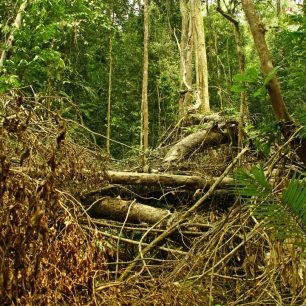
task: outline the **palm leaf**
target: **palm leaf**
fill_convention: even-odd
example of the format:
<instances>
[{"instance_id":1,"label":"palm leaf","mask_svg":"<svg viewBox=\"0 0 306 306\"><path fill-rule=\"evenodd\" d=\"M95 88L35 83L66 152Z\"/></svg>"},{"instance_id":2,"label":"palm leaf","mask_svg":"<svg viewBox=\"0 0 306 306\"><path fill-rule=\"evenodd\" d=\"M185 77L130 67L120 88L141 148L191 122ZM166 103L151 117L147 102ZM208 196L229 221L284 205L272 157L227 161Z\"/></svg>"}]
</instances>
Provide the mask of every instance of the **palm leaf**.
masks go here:
<instances>
[{"instance_id":1,"label":"palm leaf","mask_svg":"<svg viewBox=\"0 0 306 306\"><path fill-rule=\"evenodd\" d=\"M297 179L295 174L294 176L291 180L287 188L283 193L282 198L282 203L297 217L297 221L298 221L303 231L306 233L305 226L306 228L306 186L304 182L299 178L298 177Z\"/></svg>"},{"instance_id":2,"label":"palm leaf","mask_svg":"<svg viewBox=\"0 0 306 306\"><path fill-rule=\"evenodd\" d=\"M274 192L272 187L265 175L263 168L259 167L254 167L248 172L242 169L238 170L234 176L236 185L234 190L252 210L255 217L265 221L266 228L269 228L273 236L277 239L283 241L287 239L300 246L306 247L305 235L306 217L306 186L299 176L294 175L285 191L280 195Z\"/></svg>"},{"instance_id":3,"label":"palm leaf","mask_svg":"<svg viewBox=\"0 0 306 306\"><path fill-rule=\"evenodd\" d=\"M254 197L263 199L270 195L272 191L272 187L266 178L262 167L260 166L258 167L253 167L249 173L242 169L238 170L235 174L235 179L237 190L242 197Z\"/></svg>"}]
</instances>

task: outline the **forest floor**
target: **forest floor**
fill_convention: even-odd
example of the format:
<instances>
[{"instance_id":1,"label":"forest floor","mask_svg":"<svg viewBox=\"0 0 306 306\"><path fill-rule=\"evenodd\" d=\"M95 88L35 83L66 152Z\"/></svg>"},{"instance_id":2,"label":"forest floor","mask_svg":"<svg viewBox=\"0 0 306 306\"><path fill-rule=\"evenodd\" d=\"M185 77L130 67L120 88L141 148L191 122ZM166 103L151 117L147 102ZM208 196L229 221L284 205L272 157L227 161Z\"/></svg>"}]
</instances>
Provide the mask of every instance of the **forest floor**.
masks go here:
<instances>
[{"instance_id":1,"label":"forest floor","mask_svg":"<svg viewBox=\"0 0 306 306\"><path fill-rule=\"evenodd\" d=\"M211 119L188 126L181 124L173 128L161 142L161 147L141 155L118 161L111 159L91 142L88 130L70 119L64 119L56 112L46 108L43 102L16 94L0 96L1 121L0 130L0 271L1 305L286 305L303 305L305 297L305 249L290 240L280 241L254 212L254 202L248 205L236 190L233 179L233 170L240 168L249 170L260 161L256 151L246 150L237 158L238 151L223 119ZM273 193L277 193L289 177L288 165L281 159L261 158L260 162L272 173L278 171L273 182ZM193 141L183 142L183 147L188 149L183 155L181 147L170 154L170 149L188 137ZM152 221L153 215L158 217Z\"/></svg>"}]
</instances>

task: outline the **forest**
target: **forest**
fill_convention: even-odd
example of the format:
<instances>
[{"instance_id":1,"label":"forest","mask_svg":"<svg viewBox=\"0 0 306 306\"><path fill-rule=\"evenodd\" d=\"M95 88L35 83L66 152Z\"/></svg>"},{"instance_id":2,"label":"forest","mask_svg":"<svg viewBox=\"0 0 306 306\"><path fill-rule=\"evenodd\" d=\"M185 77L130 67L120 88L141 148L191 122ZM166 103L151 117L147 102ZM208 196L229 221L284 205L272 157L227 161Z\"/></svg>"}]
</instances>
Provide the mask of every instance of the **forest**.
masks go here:
<instances>
[{"instance_id":1,"label":"forest","mask_svg":"<svg viewBox=\"0 0 306 306\"><path fill-rule=\"evenodd\" d=\"M306 295L306 40L306 0L0 0L0 305L7 305L233 305L305 305Z\"/></svg>"}]
</instances>

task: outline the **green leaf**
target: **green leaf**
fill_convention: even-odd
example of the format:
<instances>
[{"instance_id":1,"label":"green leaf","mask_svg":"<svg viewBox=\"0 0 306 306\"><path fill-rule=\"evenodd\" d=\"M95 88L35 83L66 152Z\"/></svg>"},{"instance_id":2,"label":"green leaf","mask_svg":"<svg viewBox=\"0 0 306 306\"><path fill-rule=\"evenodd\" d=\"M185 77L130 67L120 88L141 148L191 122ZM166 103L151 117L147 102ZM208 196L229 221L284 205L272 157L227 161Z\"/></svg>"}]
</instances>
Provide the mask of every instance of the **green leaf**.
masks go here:
<instances>
[{"instance_id":1,"label":"green leaf","mask_svg":"<svg viewBox=\"0 0 306 306\"><path fill-rule=\"evenodd\" d=\"M258 77L258 71L254 68L249 68L245 73L241 74L237 74L233 76L233 80L238 82L255 83Z\"/></svg>"},{"instance_id":2,"label":"green leaf","mask_svg":"<svg viewBox=\"0 0 306 306\"><path fill-rule=\"evenodd\" d=\"M291 179L291 180L287 188L284 192L282 196L282 202L302 221L303 226L306 226L306 186L304 182L295 176Z\"/></svg>"},{"instance_id":3,"label":"green leaf","mask_svg":"<svg viewBox=\"0 0 306 306\"><path fill-rule=\"evenodd\" d=\"M231 87L231 91L234 92L239 93L243 92L247 90L246 86L240 85L234 85Z\"/></svg>"},{"instance_id":4,"label":"green leaf","mask_svg":"<svg viewBox=\"0 0 306 306\"><path fill-rule=\"evenodd\" d=\"M274 67L265 78L264 80L264 84L265 86L275 77L276 73L279 68L280 67L275 67L275 69Z\"/></svg>"},{"instance_id":5,"label":"green leaf","mask_svg":"<svg viewBox=\"0 0 306 306\"><path fill-rule=\"evenodd\" d=\"M266 89L265 87L261 87L259 88L254 92L252 96L254 97L258 97L266 94Z\"/></svg>"},{"instance_id":6,"label":"green leaf","mask_svg":"<svg viewBox=\"0 0 306 306\"><path fill-rule=\"evenodd\" d=\"M297 246L306 246L305 236L306 228L306 187L305 182L299 177L297 179L295 174L285 191L283 193L280 200L272 188L265 175L262 167L253 167L250 172L248 172L242 169L236 171L234 176L236 184L236 192L244 199L247 204L250 204L252 211L257 218L264 221L266 228L268 228L276 239L283 241L290 238Z\"/></svg>"}]
</instances>

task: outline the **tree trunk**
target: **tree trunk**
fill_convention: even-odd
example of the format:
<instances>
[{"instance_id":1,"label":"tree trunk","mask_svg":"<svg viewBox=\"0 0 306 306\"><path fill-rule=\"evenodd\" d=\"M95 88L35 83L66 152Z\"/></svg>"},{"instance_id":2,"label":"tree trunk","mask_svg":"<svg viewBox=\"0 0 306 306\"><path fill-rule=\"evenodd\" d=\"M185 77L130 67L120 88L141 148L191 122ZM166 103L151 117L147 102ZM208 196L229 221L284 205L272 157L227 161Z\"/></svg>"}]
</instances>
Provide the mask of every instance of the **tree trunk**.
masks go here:
<instances>
[{"instance_id":1,"label":"tree trunk","mask_svg":"<svg viewBox=\"0 0 306 306\"><path fill-rule=\"evenodd\" d=\"M29 1L25 0L20 6L18 13L12 26L13 27L12 31L4 45L4 48L1 55L0 62L0 67L2 67L7 57L7 51L12 47L16 30L20 29L22 24L22 18L23 18L22 14L26 8L28 4L28 2Z\"/></svg>"},{"instance_id":2,"label":"tree trunk","mask_svg":"<svg viewBox=\"0 0 306 306\"><path fill-rule=\"evenodd\" d=\"M155 186L176 187L182 187L186 189L193 190L205 188L210 186L215 183L218 178L212 177L190 176L182 175L176 175L164 173L156 174L130 172L126 172L108 171L107 176L110 183L114 184L137 185ZM228 186L233 183L233 179L229 177L226 177L219 186Z\"/></svg>"},{"instance_id":3,"label":"tree trunk","mask_svg":"<svg viewBox=\"0 0 306 306\"><path fill-rule=\"evenodd\" d=\"M242 48L241 41L241 34L239 22L230 13L226 12L222 9L220 4L220 0L218 0L217 3L217 11L233 24L235 32L235 39L238 57L239 69L241 74L244 74L245 70L245 55ZM240 117L238 129L238 147L241 148L243 147L243 135L244 115L245 115L247 111L246 93L244 90L240 95Z\"/></svg>"},{"instance_id":4,"label":"tree trunk","mask_svg":"<svg viewBox=\"0 0 306 306\"><path fill-rule=\"evenodd\" d=\"M138 203L134 201L126 201L121 199L115 198L105 197L100 200L92 205L88 211L90 215L96 218L104 218L116 221L120 221L122 222L126 219L130 223L140 223L144 222L150 224L154 224L164 219L168 216L173 215L167 210L161 209Z\"/></svg>"},{"instance_id":5,"label":"tree trunk","mask_svg":"<svg viewBox=\"0 0 306 306\"><path fill-rule=\"evenodd\" d=\"M199 104L199 109L201 113L210 112L210 107L208 91L208 79L207 58L206 53L205 38L202 7L201 4L201 0L191 0L190 2L192 15L193 31L195 51L196 80L197 86L197 104Z\"/></svg>"},{"instance_id":6,"label":"tree trunk","mask_svg":"<svg viewBox=\"0 0 306 306\"><path fill-rule=\"evenodd\" d=\"M186 73L186 61L187 55L188 33L188 12L186 2L186 0L180 0L180 8L182 20L181 31L180 53L180 93L181 93L184 92L184 95L180 94L179 101L179 118L183 117L184 113L184 98L186 91L185 77Z\"/></svg>"},{"instance_id":7,"label":"tree trunk","mask_svg":"<svg viewBox=\"0 0 306 306\"><path fill-rule=\"evenodd\" d=\"M192 67L193 55L194 47L193 38L194 36L192 30L192 22L191 18L190 1L189 4L189 8L188 17L189 15L188 22L188 37L186 49L186 56L185 73L184 77L185 79L187 90L186 94L184 96L184 111L186 112L191 103L192 98L193 94L192 83Z\"/></svg>"},{"instance_id":8,"label":"tree trunk","mask_svg":"<svg viewBox=\"0 0 306 306\"><path fill-rule=\"evenodd\" d=\"M242 0L242 6L244 11L252 33L257 50L261 63L261 68L264 75L266 76L271 73L274 67L273 66L272 61L265 38L265 29L263 24L256 13L254 3L250 0ZM275 75L270 81L267 86L274 112L277 120L280 121L291 121L289 114L283 100L281 93L280 86L278 80Z\"/></svg>"},{"instance_id":9,"label":"tree trunk","mask_svg":"<svg viewBox=\"0 0 306 306\"><path fill-rule=\"evenodd\" d=\"M148 86L148 54L149 32L149 0L145 0L144 3L144 40L143 63L143 74L142 97L142 114L143 120L142 124L143 148L145 150L147 150L149 146L149 131L148 98L148 92L147 94Z\"/></svg>"},{"instance_id":10,"label":"tree trunk","mask_svg":"<svg viewBox=\"0 0 306 306\"><path fill-rule=\"evenodd\" d=\"M214 145L222 143L226 141L227 137L217 128L213 128L205 130L201 130L191 134L184 138L170 149L163 160L164 163L175 162L182 160L187 157L189 153L200 147L214 144Z\"/></svg>"},{"instance_id":11,"label":"tree trunk","mask_svg":"<svg viewBox=\"0 0 306 306\"><path fill-rule=\"evenodd\" d=\"M187 8L186 0L180 0L180 8L182 20L181 31L180 54L180 85L179 108L179 118L182 118L186 112L186 105L187 107L191 98L192 88L192 35L190 29L190 9Z\"/></svg>"},{"instance_id":12,"label":"tree trunk","mask_svg":"<svg viewBox=\"0 0 306 306\"><path fill-rule=\"evenodd\" d=\"M111 22L109 36L109 67L108 86L108 101L107 120L107 124L106 143L106 150L109 155L110 153L110 129L111 121L110 123L111 115L111 101L112 81L112 37L113 17L114 19L113 10L113 6L110 10L110 18Z\"/></svg>"},{"instance_id":13,"label":"tree trunk","mask_svg":"<svg viewBox=\"0 0 306 306\"><path fill-rule=\"evenodd\" d=\"M272 60L269 52L265 38L265 29L263 24L256 13L255 6L251 0L242 0L242 6L244 11L252 33L257 50L261 63L261 69L265 77L272 72L273 68ZM289 114L285 105L281 92L280 85L276 76L275 76L268 82L267 87L272 105L276 119L281 123L282 127L282 132L286 139L290 138L294 132L296 128L294 123ZM301 140L296 139L291 142L291 146L295 149L297 154L302 162L306 165L306 139L302 138Z\"/></svg>"},{"instance_id":14,"label":"tree trunk","mask_svg":"<svg viewBox=\"0 0 306 306\"><path fill-rule=\"evenodd\" d=\"M281 0L277 0L277 16L280 16L281 14Z\"/></svg>"}]
</instances>

